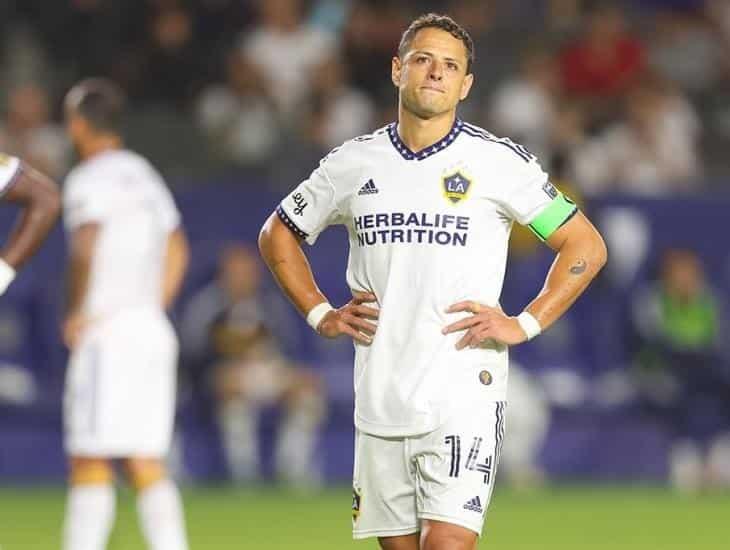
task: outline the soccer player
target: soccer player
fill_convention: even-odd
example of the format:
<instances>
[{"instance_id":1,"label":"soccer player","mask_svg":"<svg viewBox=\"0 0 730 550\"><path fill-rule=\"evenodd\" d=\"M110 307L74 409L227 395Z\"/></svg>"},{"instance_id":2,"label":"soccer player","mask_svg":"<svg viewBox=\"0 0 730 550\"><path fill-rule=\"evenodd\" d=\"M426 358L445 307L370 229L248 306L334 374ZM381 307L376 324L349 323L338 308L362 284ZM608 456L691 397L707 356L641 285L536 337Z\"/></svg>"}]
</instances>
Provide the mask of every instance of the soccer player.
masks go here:
<instances>
[{"instance_id":1,"label":"soccer player","mask_svg":"<svg viewBox=\"0 0 730 550\"><path fill-rule=\"evenodd\" d=\"M65 400L65 446L70 459L70 488L66 511L63 546L67 550L100 550L105 547L115 514L112 459L123 459L131 485L137 490L137 507L143 533L151 550L182 550L187 548L181 502L177 488L167 476L163 460L169 448L174 416L178 343L165 311L175 299L187 266L189 248L180 223L180 215L160 175L144 158L124 148L119 129L123 111L123 94L109 81L93 79L80 82L70 90L65 100L66 128L83 161L69 174L64 191L64 216L70 242L68 311L64 324L64 338L71 351L67 373Z\"/></svg>"},{"instance_id":2,"label":"soccer player","mask_svg":"<svg viewBox=\"0 0 730 550\"><path fill-rule=\"evenodd\" d=\"M61 208L61 200L57 185L50 179L16 157L0 154L0 201L20 205L23 211L0 254L0 295L4 293L16 276L16 270L26 262L37 250L45 239L58 218Z\"/></svg>"},{"instance_id":3,"label":"soccer player","mask_svg":"<svg viewBox=\"0 0 730 550\"><path fill-rule=\"evenodd\" d=\"M404 33L392 65L392 80L399 92L399 120L369 135L351 140L325 157L312 175L288 195L266 222L259 237L260 252L282 288L315 330L324 337L351 336L355 343L355 446L353 530L354 538L377 537L386 550L441 549L473 549L481 529L494 484L505 427L508 347L537 336L563 314L588 285L607 259L603 239L580 211L553 186L533 155L523 147L456 118L456 106L467 97L472 84L473 43L465 30L447 16L429 14L416 19ZM558 254L540 293L518 316L508 316L498 306L512 221L528 226ZM317 287L300 244L303 240L313 245L322 229L333 224L344 224L349 233L350 249L347 280L355 298L347 304L335 309Z\"/></svg>"}]
</instances>

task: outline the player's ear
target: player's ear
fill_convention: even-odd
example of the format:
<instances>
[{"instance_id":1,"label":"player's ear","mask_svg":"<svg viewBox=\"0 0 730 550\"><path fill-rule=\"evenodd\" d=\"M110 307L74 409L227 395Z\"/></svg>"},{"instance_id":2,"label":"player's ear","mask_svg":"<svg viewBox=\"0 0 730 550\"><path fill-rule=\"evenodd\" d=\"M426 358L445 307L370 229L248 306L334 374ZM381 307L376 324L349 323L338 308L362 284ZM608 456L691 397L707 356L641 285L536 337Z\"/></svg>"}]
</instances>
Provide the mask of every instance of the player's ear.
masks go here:
<instances>
[{"instance_id":1,"label":"player's ear","mask_svg":"<svg viewBox=\"0 0 730 550\"><path fill-rule=\"evenodd\" d=\"M392 59L392 81L397 89L400 85L401 74L402 68L402 63L399 57L395 56Z\"/></svg>"},{"instance_id":2,"label":"player's ear","mask_svg":"<svg viewBox=\"0 0 730 550\"><path fill-rule=\"evenodd\" d=\"M466 75L462 83L460 94L460 100L464 100L468 95L472 86L474 81L474 77L473 73L471 73Z\"/></svg>"}]
</instances>

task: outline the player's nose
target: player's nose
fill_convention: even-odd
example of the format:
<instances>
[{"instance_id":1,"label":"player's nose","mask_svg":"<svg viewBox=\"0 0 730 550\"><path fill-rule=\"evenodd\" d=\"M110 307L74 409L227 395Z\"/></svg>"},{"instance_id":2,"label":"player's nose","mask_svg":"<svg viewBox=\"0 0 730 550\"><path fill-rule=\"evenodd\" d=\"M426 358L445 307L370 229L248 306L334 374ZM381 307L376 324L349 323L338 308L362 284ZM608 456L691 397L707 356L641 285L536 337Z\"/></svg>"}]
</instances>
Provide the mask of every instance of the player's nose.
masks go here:
<instances>
[{"instance_id":1,"label":"player's nose","mask_svg":"<svg viewBox=\"0 0 730 550\"><path fill-rule=\"evenodd\" d=\"M438 81L442 80L443 76L443 69L442 65L438 60L434 60L431 64L429 74L429 79L433 80Z\"/></svg>"}]
</instances>

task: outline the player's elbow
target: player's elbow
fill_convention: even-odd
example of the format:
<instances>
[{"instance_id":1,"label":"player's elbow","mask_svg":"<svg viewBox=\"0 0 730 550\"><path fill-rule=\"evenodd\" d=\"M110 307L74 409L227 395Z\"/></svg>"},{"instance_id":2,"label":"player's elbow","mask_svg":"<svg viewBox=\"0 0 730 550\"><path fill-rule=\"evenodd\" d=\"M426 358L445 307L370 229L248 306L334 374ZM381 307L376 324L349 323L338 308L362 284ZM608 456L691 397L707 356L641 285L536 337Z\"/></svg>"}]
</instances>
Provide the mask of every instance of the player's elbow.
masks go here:
<instances>
[{"instance_id":1,"label":"player's elbow","mask_svg":"<svg viewBox=\"0 0 730 550\"><path fill-rule=\"evenodd\" d=\"M259 233L258 240L258 245L259 253L264 260L268 264L267 258L269 257L269 254L272 247L273 219L273 213L264 223Z\"/></svg>"},{"instance_id":2,"label":"player's elbow","mask_svg":"<svg viewBox=\"0 0 730 550\"><path fill-rule=\"evenodd\" d=\"M287 227L282 222L276 213L272 213L263 226L259 234L258 245L260 253L264 261L270 268L282 258L288 256L301 246L301 240Z\"/></svg>"},{"instance_id":3,"label":"player's elbow","mask_svg":"<svg viewBox=\"0 0 730 550\"><path fill-rule=\"evenodd\" d=\"M600 234L596 233L593 239L591 248L592 250L592 264L596 266L595 270L597 274L605 265L608 259L608 251L605 242Z\"/></svg>"}]
</instances>

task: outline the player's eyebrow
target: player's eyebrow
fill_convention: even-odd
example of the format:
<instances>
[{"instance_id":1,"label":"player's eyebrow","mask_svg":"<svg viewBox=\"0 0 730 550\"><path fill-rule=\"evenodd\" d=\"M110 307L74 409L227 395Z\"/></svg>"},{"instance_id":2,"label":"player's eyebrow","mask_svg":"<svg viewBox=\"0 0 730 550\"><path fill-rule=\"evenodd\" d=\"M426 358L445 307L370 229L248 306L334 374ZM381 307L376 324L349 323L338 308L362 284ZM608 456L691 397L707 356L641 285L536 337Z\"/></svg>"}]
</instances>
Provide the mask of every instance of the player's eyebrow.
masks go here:
<instances>
[{"instance_id":1,"label":"player's eyebrow","mask_svg":"<svg viewBox=\"0 0 730 550\"><path fill-rule=\"evenodd\" d=\"M424 50L415 50L408 55L412 56L420 54L429 56L430 57L435 57L435 55L431 52ZM457 65L461 65L463 63L457 59L450 57L447 56L442 58L446 61L450 61L456 63Z\"/></svg>"}]
</instances>

